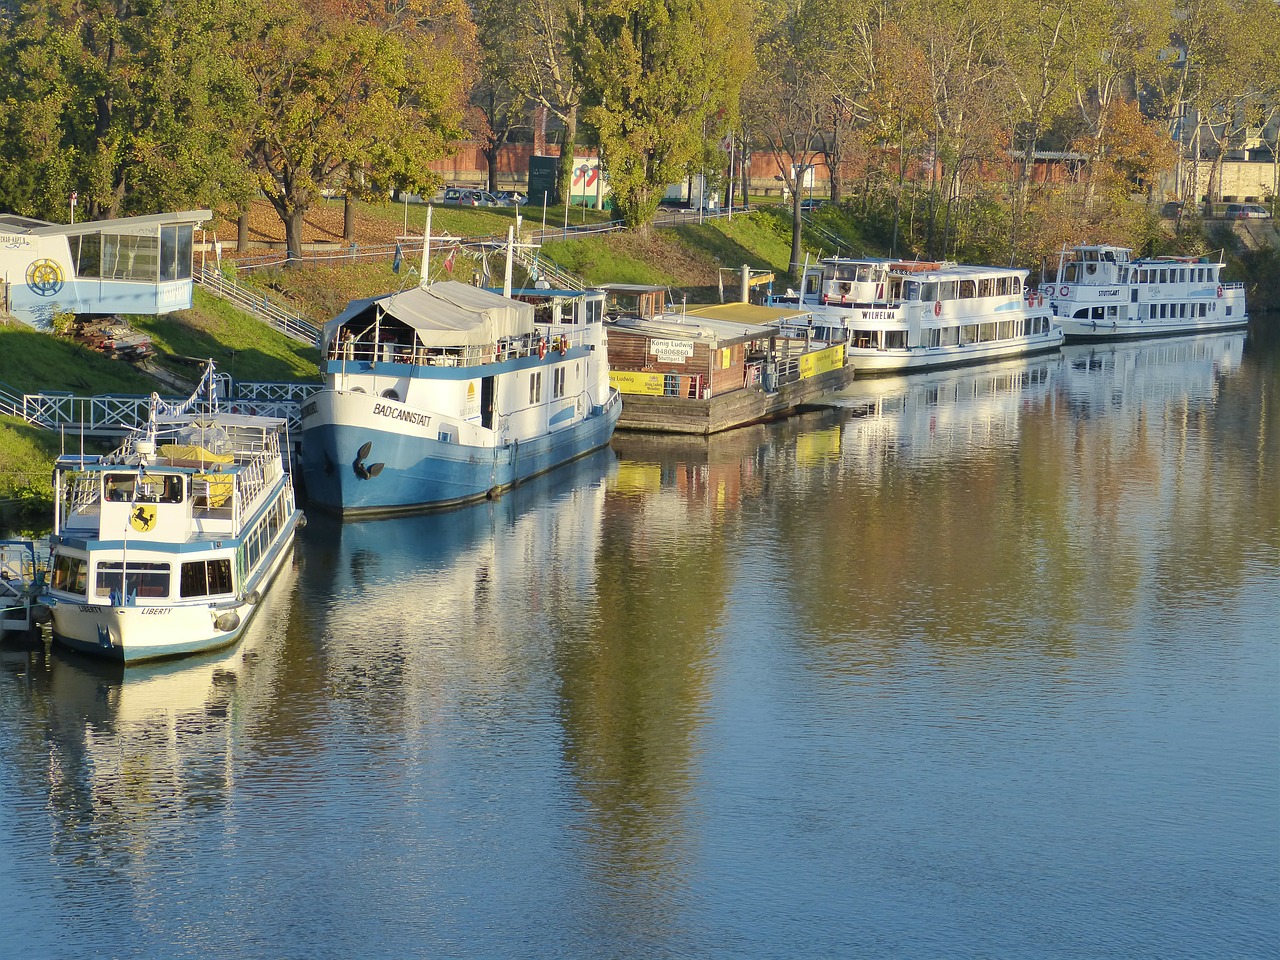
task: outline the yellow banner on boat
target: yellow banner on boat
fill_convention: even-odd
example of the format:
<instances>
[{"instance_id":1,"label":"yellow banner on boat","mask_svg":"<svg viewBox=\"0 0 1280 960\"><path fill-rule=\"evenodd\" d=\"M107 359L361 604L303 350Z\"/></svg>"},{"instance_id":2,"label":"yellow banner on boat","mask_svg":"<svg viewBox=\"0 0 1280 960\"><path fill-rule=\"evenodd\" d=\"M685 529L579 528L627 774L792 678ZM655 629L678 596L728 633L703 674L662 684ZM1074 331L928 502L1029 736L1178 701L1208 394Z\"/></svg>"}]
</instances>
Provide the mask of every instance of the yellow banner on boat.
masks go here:
<instances>
[{"instance_id":1,"label":"yellow banner on boat","mask_svg":"<svg viewBox=\"0 0 1280 960\"><path fill-rule=\"evenodd\" d=\"M844 344L839 344L822 350L802 355L799 359L800 379L806 379L833 370L840 369L844 364Z\"/></svg>"},{"instance_id":2,"label":"yellow banner on boat","mask_svg":"<svg viewBox=\"0 0 1280 960\"><path fill-rule=\"evenodd\" d=\"M660 396L664 395L664 375L660 373L650 373L630 371L622 371L610 370L610 384L622 394Z\"/></svg>"},{"instance_id":3,"label":"yellow banner on boat","mask_svg":"<svg viewBox=\"0 0 1280 960\"><path fill-rule=\"evenodd\" d=\"M197 445L163 444L159 448L160 455L167 458L176 465L183 465L230 464L235 460L231 454L219 454Z\"/></svg>"}]
</instances>

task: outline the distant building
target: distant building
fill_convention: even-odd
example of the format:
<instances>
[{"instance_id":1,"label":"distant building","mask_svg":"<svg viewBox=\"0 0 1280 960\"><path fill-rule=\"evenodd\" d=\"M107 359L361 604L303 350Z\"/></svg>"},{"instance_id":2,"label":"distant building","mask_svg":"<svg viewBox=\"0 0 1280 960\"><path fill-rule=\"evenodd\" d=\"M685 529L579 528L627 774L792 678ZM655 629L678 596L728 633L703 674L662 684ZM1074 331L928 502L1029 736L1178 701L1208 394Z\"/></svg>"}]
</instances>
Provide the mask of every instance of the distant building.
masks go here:
<instances>
[{"instance_id":1,"label":"distant building","mask_svg":"<svg viewBox=\"0 0 1280 960\"><path fill-rule=\"evenodd\" d=\"M38 329L48 329L58 314L91 315L134 314L157 315L191 307L192 301L193 236L195 229L212 217L207 209L64 225L0 213L0 314L12 317Z\"/></svg>"}]
</instances>

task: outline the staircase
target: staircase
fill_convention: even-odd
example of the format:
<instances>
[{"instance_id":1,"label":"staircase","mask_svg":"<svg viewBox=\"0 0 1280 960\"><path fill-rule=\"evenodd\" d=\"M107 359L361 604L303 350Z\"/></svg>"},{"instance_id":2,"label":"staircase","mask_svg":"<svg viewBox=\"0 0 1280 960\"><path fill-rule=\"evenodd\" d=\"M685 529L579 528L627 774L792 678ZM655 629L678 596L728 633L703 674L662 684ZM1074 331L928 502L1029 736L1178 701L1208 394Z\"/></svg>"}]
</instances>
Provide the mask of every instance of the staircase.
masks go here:
<instances>
[{"instance_id":1,"label":"staircase","mask_svg":"<svg viewBox=\"0 0 1280 960\"><path fill-rule=\"evenodd\" d=\"M291 309L279 300L275 300L266 294L243 285L223 275L215 268L204 266L193 274L195 280L211 293L231 303L289 337L310 346L319 346L321 327Z\"/></svg>"}]
</instances>

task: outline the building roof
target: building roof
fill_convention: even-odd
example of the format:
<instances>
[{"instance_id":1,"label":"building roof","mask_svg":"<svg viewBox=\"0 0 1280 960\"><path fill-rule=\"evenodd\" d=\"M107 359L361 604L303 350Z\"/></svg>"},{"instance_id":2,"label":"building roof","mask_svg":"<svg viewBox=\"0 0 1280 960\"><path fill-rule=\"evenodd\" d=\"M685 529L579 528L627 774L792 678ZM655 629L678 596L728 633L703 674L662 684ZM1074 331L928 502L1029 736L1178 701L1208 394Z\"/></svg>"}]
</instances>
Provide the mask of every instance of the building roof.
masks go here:
<instances>
[{"instance_id":1,"label":"building roof","mask_svg":"<svg viewBox=\"0 0 1280 960\"><path fill-rule=\"evenodd\" d=\"M813 311L791 307L764 306L738 302L690 307L683 312L688 315L740 324L765 325L790 320L802 320L810 317Z\"/></svg>"},{"instance_id":2,"label":"building roof","mask_svg":"<svg viewBox=\"0 0 1280 960\"><path fill-rule=\"evenodd\" d=\"M685 340L704 342L713 347L757 339L767 339L779 335L776 327L696 316L692 313L678 314L667 313L651 319L620 317L610 323L610 330L644 336L652 339Z\"/></svg>"},{"instance_id":3,"label":"building roof","mask_svg":"<svg viewBox=\"0 0 1280 960\"><path fill-rule=\"evenodd\" d=\"M161 226L204 223L212 218L211 210L190 210L178 212L102 220L88 220L74 224L58 224L12 214L0 214L0 231L31 236L73 236L97 233L132 234L151 234Z\"/></svg>"}]
</instances>

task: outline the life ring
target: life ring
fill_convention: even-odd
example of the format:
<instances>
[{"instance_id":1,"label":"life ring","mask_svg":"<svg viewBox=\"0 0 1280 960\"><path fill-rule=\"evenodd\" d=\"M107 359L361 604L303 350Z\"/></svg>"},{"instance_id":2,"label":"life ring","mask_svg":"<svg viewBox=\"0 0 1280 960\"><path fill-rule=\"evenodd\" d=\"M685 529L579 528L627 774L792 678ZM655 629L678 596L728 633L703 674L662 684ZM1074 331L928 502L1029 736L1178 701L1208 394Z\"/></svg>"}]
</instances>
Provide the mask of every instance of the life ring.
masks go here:
<instances>
[{"instance_id":1,"label":"life ring","mask_svg":"<svg viewBox=\"0 0 1280 960\"><path fill-rule=\"evenodd\" d=\"M538 348L538 354L540 359L544 359L547 352L547 342L545 338L540 338Z\"/></svg>"},{"instance_id":2,"label":"life ring","mask_svg":"<svg viewBox=\"0 0 1280 960\"><path fill-rule=\"evenodd\" d=\"M1218 285L1216 293L1218 298L1222 298L1224 294L1224 289L1222 285Z\"/></svg>"},{"instance_id":3,"label":"life ring","mask_svg":"<svg viewBox=\"0 0 1280 960\"><path fill-rule=\"evenodd\" d=\"M561 355L563 356L567 353L568 345L567 336L560 336L559 341L558 348Z\"/></svg>"},{"instance_id":4,"label":"life ring","mask_svg":"<svg viewBox=\"0 0 1280 960\"><path fill-rule=\"evenodd\" d=\"M1042 307L1044 303L1044 299L1043 294L1036 294L1036 304L1038 307Z\"/></svg>"},{"instance_id":5,"label":"life ring","mask_svg":"<svg viewBox=\"0 0 1280 960\"><path fill-rule=\"evenodd\" d=\"M1070 292L1069 286L1063 285L1060 289L1060 295L1063 297L1067 297Z\"/></svg>"},{"instance_id":6,"label":"life ring","mask_svg":"<svg viewBox=\"0 0 1280 960\"><path fill-rule=\"evenodd\" d=\"M934 302L934 313L935 317L940 316L942 309L942 305L940 300Z\"/></svg>"}]
</instances>

